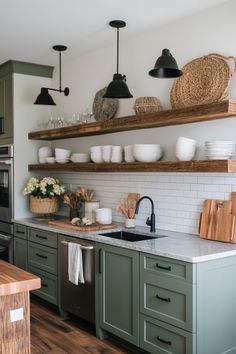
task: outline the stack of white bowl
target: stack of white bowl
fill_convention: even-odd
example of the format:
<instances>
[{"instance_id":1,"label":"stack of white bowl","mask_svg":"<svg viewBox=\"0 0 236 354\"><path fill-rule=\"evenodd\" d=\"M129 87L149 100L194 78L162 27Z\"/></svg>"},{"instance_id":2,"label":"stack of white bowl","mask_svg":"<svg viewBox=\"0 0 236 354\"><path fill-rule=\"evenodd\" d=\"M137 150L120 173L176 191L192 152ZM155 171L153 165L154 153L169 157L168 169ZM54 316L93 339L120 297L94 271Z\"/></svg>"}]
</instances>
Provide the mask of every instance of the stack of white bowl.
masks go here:
<instances>
[{"instance_id":1,"label":"stack of white bowl","mask_svg":"<svg viewBox=\"0 0 236 354\"><path fill-rule=\"evenodd\" d=\"M38 155L39 161L40 163L44 163L48 162L46 160L47 158L52 156L52 148L48 146L43 146L38 149Z\"/></svg>"},{"instance_id":2,"label":"stack of white bowl","mask_svg":"<svg viewBox=\"0 0 236 354\"><path fill-rule=\"evenodd\" d=\"M70 150L59 148L55 148L55 159L57 163L66 163L70 160L69 159L71 152Z\"/></svg>"},{"instance_id":3,"label":"stack of white bowl","mask_svg":"<svg viewBox=\"0 0 236 354\"><path fill-rule=\"evenodd\" d=\"M112 222L112 209L110 208L99 208L95 210L96 219L96 223L97 222L101 224L111 224Z\"/></svg>"},{"instance_id":4,"label":"stack of white bowl","mask_svg":"<svg viewBox=\"0 0 236 354\"><path fill-rule=\"evenodd\" d=\"M196 140L184 137L179 137L177 140L175 153L177 158L181 161L189 161L193 159L195 155L196 151Z\"/></svg>"},{"instance_id":5,"label":"stack of white bowl","mask_svg":"<svg viewBox=\"0 0 236 354\"><path fill-rule=\"evenodd\" d=\"M158 160L162 157L163 153L161 146L158 144L134 144L133 147L133 155L136 161L143 162L154 162Z\"/></svg>"},{"instance_id":6,"label":"stack of white bowl","mask_svg":"<svg viewBox=\"0 0 236 354\"><path fill-rule=\"evenodd\" d=\"M232 141L206 141L205 144L205 156L210 160L217 160L215 159L222 160L226 160L232 158L235 154L235 143Z\"/></svg>"},{"instance_id":7,"label":"stack of white bowl","mask_svg":"<svg viewBox=\"0 0 236 354\"><path fill-rule=\"evenodd\" d=\"M73 163L86 163L90 161L90 157L89 154L85 153L72 153L70 159Z\"/></svg>"}]
</instances>

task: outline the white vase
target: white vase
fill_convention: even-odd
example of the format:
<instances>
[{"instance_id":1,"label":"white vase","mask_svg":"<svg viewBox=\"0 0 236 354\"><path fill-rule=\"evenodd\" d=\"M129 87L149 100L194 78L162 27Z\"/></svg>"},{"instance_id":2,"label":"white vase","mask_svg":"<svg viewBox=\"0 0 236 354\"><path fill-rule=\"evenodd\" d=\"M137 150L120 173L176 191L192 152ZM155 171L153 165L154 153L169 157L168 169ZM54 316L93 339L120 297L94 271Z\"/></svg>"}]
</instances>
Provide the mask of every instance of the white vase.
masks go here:
<instances>
[{"instance_id":1,"label":"white vase","mask_svg":"<svg viewBox=\"0 0 236 354\"><path fill-rule=\"evenodd\" d=\"M135 228L135 219L125 219L125 227L128 228Z\"/></svg>"},{"instance_id":2,"label":"white vase","mask_svg":"<svg viewBox=\"0 0 236 354\"><path fill-rule=\"evenodd\" d=\"M95 211L95 210L99 208L99 201L87 201L84 203L85 211L84 209L85 213L85 217L87 218L94 223L96 222Z\"/></svg>"}]
</instances>

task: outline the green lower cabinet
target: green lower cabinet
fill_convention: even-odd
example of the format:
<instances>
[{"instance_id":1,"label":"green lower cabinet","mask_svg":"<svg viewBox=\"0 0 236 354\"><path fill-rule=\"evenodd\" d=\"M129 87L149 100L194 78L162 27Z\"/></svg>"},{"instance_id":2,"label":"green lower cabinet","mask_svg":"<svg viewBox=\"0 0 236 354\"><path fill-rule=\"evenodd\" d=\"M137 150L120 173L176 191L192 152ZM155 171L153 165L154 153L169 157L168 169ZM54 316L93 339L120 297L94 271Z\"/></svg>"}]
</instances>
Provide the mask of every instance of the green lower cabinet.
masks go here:
<instances>
[{"instance_id":1,"label":"green lower cabinet","mask_svg":"<svg viewBox=\"0 0 236 354\"><path fill-rule=\"evenodd\" d=\"M57 277L54 275L48 273L38 268L32 267L34 266L28 266L28 271L40 277L41 281L41 288L37 290L33 291L34 294L47 301L55 305L58 305L58 284Z\"/></svg>"},{"instance_id":2,"label":"green lower cabinet","mask_svg":"<svg viewBox=\"0 0 236 354\"><path fill-rule=\"evenodd\" d=\"M21 238L15 237L14 238L14 265L22 269L27 270L27 240Z\"/></svg>"},{"instance_id":3,"label":"green lower cabinet","mask_svg":"<svg viewBox=\"0 0 236 354\"><path fill-rule=\"evenodd\" d=\"M97 323L99 327L135 345L139 345L139 252L129 250L122 248L101 244L97 244L96 249L96 262L98 266L96 267L97 303L98 310L97 315L98 316Z\"/></svg>"},{"instance_id":4,"label":"green lower cabinet","mask_svg":"<svg viewBox=\"0 0 236 354\"><path fill-rule=\"evenodd\" d=\"M140 315L140 347L145 350L151 353L156 354L196 354L196 335L183 330L163 322L144 315ZM208 352L204 353L208 354Z\"/></svg>"}]
</instances>

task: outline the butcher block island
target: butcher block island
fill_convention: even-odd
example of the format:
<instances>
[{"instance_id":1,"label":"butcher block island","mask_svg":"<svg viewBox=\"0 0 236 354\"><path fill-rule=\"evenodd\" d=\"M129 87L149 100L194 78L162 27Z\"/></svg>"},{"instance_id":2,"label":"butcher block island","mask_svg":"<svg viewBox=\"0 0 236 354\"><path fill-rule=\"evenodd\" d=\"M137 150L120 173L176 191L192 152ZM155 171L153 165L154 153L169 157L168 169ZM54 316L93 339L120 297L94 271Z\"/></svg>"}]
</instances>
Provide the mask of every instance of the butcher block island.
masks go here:
<instances>
[{"instance_id":1,"label":"butcher block island","mask_svg":"<svg viewBox=\"0 0 236 354\"><path fill-rule=\"evenodd\" d=\"M0 353L5 354L26 354L30 353L30 318L29 295L29 291L39 289L41 285L40 278L4 261L0 260Z\"/></svg>"}]
</instances>

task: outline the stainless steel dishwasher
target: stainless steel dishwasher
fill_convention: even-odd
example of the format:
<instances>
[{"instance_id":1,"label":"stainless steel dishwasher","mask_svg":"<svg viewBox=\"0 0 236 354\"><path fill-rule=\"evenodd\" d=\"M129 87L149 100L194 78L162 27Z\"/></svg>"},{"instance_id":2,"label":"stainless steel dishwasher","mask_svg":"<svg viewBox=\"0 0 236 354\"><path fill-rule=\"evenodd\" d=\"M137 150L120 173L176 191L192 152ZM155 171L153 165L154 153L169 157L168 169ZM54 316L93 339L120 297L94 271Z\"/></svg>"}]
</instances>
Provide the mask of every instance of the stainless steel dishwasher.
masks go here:
<instances>
[{"instance_id":1,"label":"stainless steel dishwasher","mask_svg":"<svg viewBox=\"0 0 236 354\"><path fill-rule=\"evenodd\" d=\"M82 239L63 235L59 235L59 262L60 284L60 306L62 310L71 313L92 323L95 323L95 244L93 241L89 241ZM82 249L83 267L84 277L85 283L76 285L70 282L68 278L68 242L79 243Z\"/></svg>"}]
</instances>

